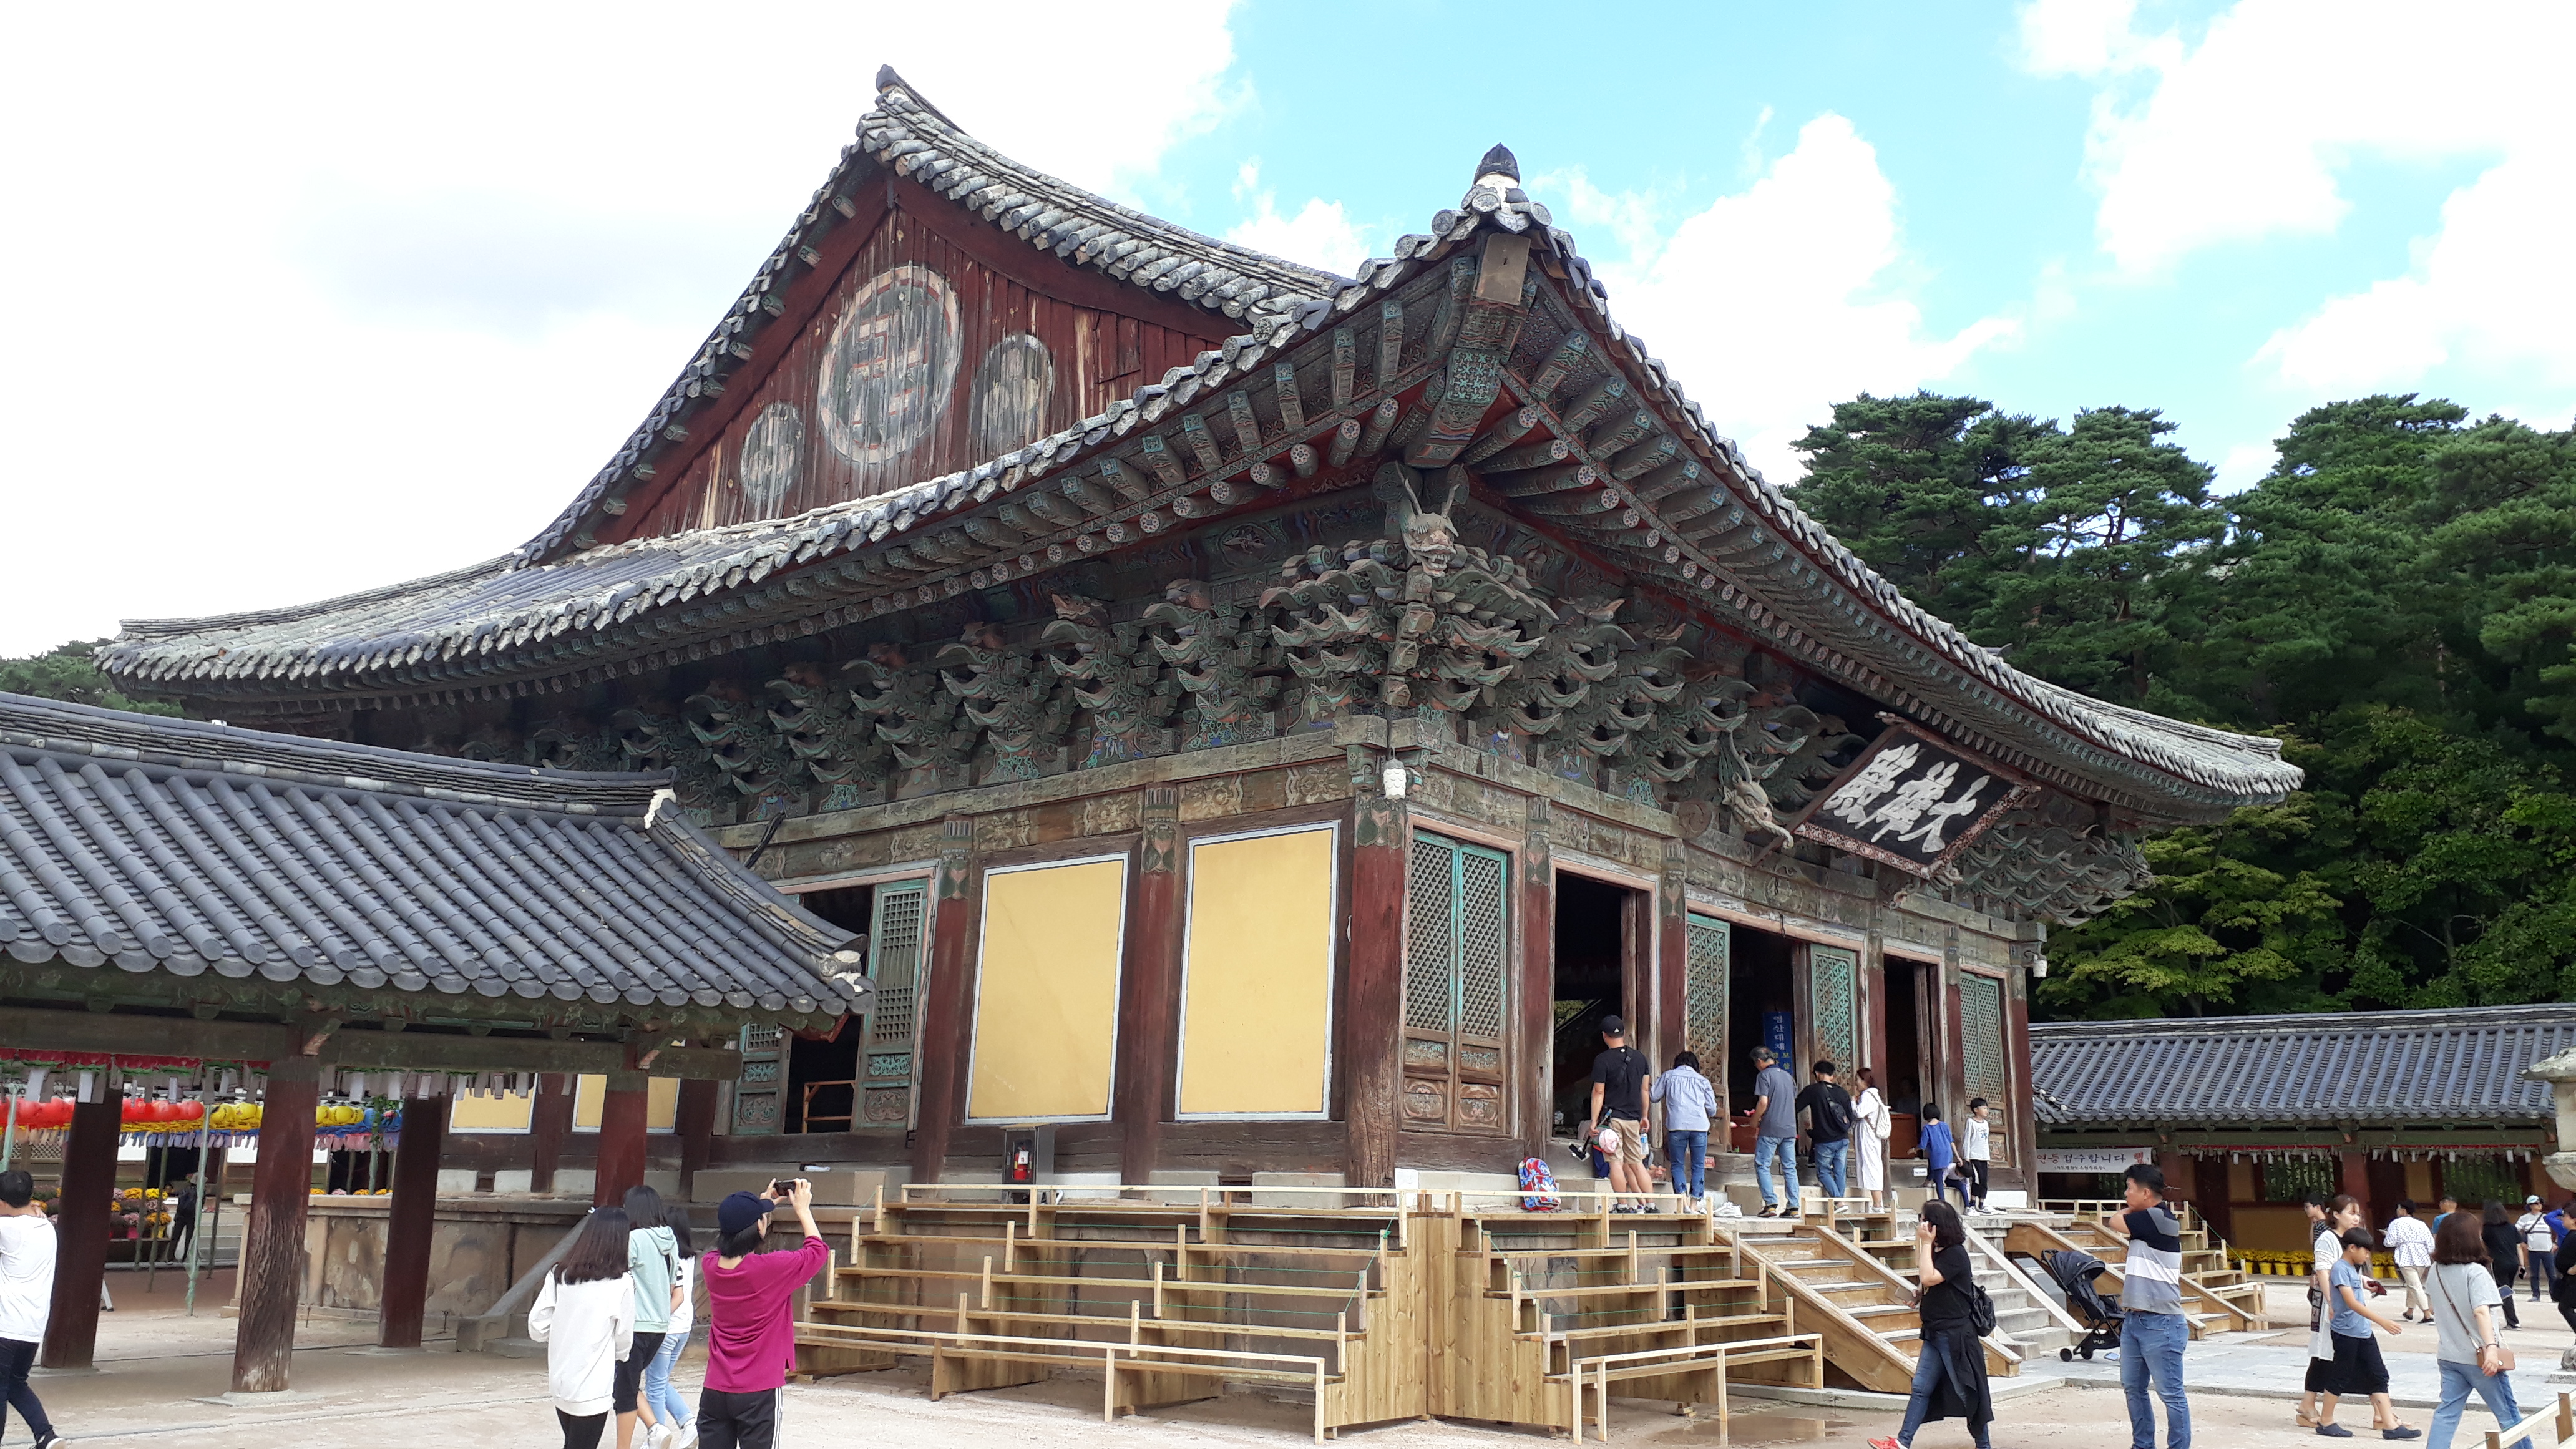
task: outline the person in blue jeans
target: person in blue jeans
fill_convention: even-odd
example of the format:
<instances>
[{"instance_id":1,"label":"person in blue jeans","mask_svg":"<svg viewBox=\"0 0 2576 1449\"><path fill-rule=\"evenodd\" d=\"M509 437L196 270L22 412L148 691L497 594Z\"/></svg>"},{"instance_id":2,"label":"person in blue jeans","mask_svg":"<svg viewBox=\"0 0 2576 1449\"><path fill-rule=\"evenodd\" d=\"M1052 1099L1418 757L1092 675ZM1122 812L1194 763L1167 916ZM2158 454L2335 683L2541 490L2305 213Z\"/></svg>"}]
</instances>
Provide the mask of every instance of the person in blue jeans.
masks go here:
<instances>
[{"instance_id":1,"label":"person in blue jeans","mask_svg":"<svg viewBox=\"0 0 2576 1449\"><path fill-rule=\"evenodd\" d=\"M1671 1177L1670 1189L1698 1205L1703 1197L1708 1130L1720 1107L1714 1086L1700 1071L1696 1053L1687 1050L1676 1053L1671 1070L1653 1082L1649 1096L1662 1105L1664 1137Z\"/></svg>"},{"instance_id":2,"label":"person in blue jeans","mask_svg":"<svg viewBox=\"0 0 2576 1449\"><path fill-rule=\"evenodd\" d=\"M1869 1441L1869 1449L1910 1449L1924 1423L1952 1417L1964 1419L1976 1449L1990 1449L1990 1427L1994 1414L1981 1339L1974 1327L1970 1290L1974 1285L1974 1264L1965 1245L1966 1233L1960 1214L1943 1201L1926 1202L1918 1222L1915 1246L1918 1320L1917 1363L1902 1424L1896 1435Z\"/></svg>"},{"instance_id":3,"label":"person in blue jeans","mask_svg":"<svg viewBox=\"0 0 2576 1449\"><path fill-rule=\"evenodd\" d=\"M1925 1102L1922 1111L1917 1147L1927 1161L1932 1201L1945 1200L1949 1188L1948 1175L1956 1160L1956 1150L1951 1130L1936 1106ZM1969 1206L1966 1187L1963 1183L1959 1188L1961 1208Z\"/></svg>"},{"instance_id":4,"label":"person in blue jeans","mask_svg":"<svg viewBox=\"0 0 2576 1449\"><path fill-rule=\"evenodd\" d=\"M2162 1400L2166 1412L2168 1449L2191 1449L2191 1422L2184 1380L2184 1347L2190 1336L2180 1288L2182 1257L2179 1222L2164 1204L2165 1180L2159 1168L2139 1163L2126 1169L2124 1194L2127 1212L2102 1219L2103 1230L2127 1242L2120 1300L2123 1315L2120 1374L2130 1416L2132 1449L2154 1449L2156 1397Z\"/></svg>"},{"instance_id":5,"label":"person in blue jeans","mask_svg":"<svg viewBox=\"0 0 2576 1449\"><path fill-rule=\"evenodd\" d=\"M2480 1397L2502 1426L2522 1418L2508 1374L2502 1367L2497 1318L2502 1296L2491 1271L2490 1256L2479 1224L2471 1214L2457 1213L2437 1232L2427 1292L2437 1335L2436 1355L2442 1389L2431 1423L2426 1449L2449 1449L2470 1396ZM2527 1437L2511 1449L2532 1449Z\"/></svg>"},{"instance_id":6,"label":"person in blue jeans","mask_svg":"<svg viewBox=\"0 0 2576 1449\"><path fill-rule=\"evenodd\" d=\"M679 1291L661 1347L645 1370L642 1396L664 1431L653 1442L653 1449L676 1449L694 1442L697 1436L690 1400L671 1384L670 1375L685 1351L694 1326L695 1254L692 1235L683 1212L674 1208L666 1218L679 1256L677 1284Z\"/></svg>"},{"instance_id":7,"label":"person in blue jeans","mask_svg":"<svg viewBox=\"0 0 2576 1449\"><path fill-rule=\"evenodd\" d=\"M1755 1170L1757 1186L1765 1205L1758 1217L1800 1217L1799 1188L1796 1169L1795 1081L1788 1072L1779 1067L1775 1054L1765 1046L1750 1053L1757 1072L1754 1086L1755 1102L1746 1115L1756 1126ZM1775 1187L1773 1163L1776 1158L1785 1188Z\"/></svg>"},{"instance_id":8,"label":"person in blue jeans","mask_svg":"<svg viewBox=\"0 0 2576 1449\"><path fill-rule=\"evenodd\" d=\"M1815 1080L1796 1097L1796 1108L1807 1113L1816 1174L1824 1195L1835 1198L1848 1197L1847 1156L1850 1136L1857 1115L1847 1091L1838 1084L1836 1063L1818 1060L1811 1069Z\"/></svg>"}]
</instances>

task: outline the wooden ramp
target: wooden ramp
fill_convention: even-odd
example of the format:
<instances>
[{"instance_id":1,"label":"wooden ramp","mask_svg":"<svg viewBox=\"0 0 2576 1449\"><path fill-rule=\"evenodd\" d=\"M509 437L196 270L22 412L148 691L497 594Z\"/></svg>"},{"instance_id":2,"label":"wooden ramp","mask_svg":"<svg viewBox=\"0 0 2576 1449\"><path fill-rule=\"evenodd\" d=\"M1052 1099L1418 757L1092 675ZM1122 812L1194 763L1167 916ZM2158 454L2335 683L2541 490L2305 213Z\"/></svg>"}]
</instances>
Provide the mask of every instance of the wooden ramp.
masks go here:
<instances>
[{"instance_id":1,"label":"wooden ramp","mask_svg":"<svg viewBox=\"0 0 2576 1449\"><path fill-rule=\"evenodd\" d=\"M1799 1311L1800 1322L1823 1335L1826 1359L1838 1384L1879 1392L1909 1392L1919 1352L1921 1320L1914 1306L1916 1290L1912 1240L1895 1238L1885 1216L1848 1222L1800 1222L1786 1232L1742 1236L1749 1255L1762 1261ZM2022 1357L2006 1338L1995 1334L1984 1340L1988 1371L1993 1376L2017 1376Z\"/></svg>"},{"instance_id":2,"label":"wooden ramp","mask_svg":"<svg viewBox=\"0 0 2576 1449\"><path fill-rule=\"evenodd\" d=\"M2262 1283L2225 1268L2224 1251L2186 1247L2181 1288L2193 1339L2211 1333L2263 1326ZM2101 1291L2116 1294L2121 1284L2127 1243L2094 1224L2080 1220L2062 1229L2024 1220L2014 1222L2003 1237L2005 1252L2040 1259L2051 1250L2072 1249L2100 1258L2108 1270L2096 1284ZM2211 1270L2206 1260L2215 1257L2220 1267Z\"/></svg>"}]
</instances>

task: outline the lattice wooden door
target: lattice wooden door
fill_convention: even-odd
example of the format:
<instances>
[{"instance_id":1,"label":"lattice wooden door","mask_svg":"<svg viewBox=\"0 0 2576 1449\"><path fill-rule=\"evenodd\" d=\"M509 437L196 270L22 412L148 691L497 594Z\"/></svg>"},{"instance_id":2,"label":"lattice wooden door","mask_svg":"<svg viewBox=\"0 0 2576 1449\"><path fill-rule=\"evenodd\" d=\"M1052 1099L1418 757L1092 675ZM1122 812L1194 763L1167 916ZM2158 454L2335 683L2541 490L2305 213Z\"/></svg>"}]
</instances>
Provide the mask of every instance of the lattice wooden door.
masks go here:
<instances>
[{"instance_id":1,"label":"lattice wooden door","mask_svg":"<svg viewBox=\"0 0 2576 1449\"><path fill-rule=\"evenodd\" d=\"M2004 984L1996 978L1962 970L1959 977L1963 1079L1970 1098L1983 1097L1990 1103L1989 1117L1994 1120L1992 1155L1997 1164L2009 1164L2015 1159L2003 1129L2013 1116L2006 1106L2009 1079L2006 1061Z\"/></svg>"},{"instance_id":2,"label":"lattice wooden door","mask_svg":"<svg viewBox=\"0 0 2576 1449\"><path fill-rule=\"evenodd\" d=\"M1728 996L1730 989L1731 925L1726 921L1694 914L1687 917L1683 1002L1683 1045L1700 1057L1702 1073L1722 1084L1725 1079L1728 1022Z\"/></svg>"},{"instance_id":3,"label":"lattice wooden door","mask_svg":"<svg viewBox=\"0 0 2576 1449\"><path fill-rule=\"evenodd\" d=\"M1809 950L1810 1014L1814 1059L1834 1061L1845 1082L1859 1061L1858 1038L1858 958L1852 950L1812 944Z\"/></svg>"},{"instance_id":4,"label":"lattice wooden door","mask_svg":"<svg viewBox=\"0 0 2576 1449\"><path fill-rule=\"evenodd\" d=\"M874 892L869 943L869 974L875 990L861 1040L858 1127L909 1127L915 1124L915 1062L916 1006L926 974L923 948L928 915L928 882L926 878L882 885Z\"/></svg>"},{"instance_id":5,"label":"lattice wooden door","mask_svg":"<svg viewBox=\"0 0 2576 1449\"><path fill-rule=\"evenodd\" d=\"M738 1135L772 1135L781 1132L786 1047L781 1029L768 1025L745 1025L740 1029L739 1050L744 1063L734 1091L733 1132Z\"/></svg>"},{"instance_id":6,"label":"lattice wooden door","mask_svg":"<svg viewBox=\"0 0 2576 1449\"><path fill-rule=\"evenodd\" d=\"M1413 840L1409 868L1403 1055L1405 1079L1401 1111L1406 1128L1498 1133L1508 1130L1503 1089L1507 943L1506 859L1496 851L1417 833Z\"/></svg>"}]
</instances>

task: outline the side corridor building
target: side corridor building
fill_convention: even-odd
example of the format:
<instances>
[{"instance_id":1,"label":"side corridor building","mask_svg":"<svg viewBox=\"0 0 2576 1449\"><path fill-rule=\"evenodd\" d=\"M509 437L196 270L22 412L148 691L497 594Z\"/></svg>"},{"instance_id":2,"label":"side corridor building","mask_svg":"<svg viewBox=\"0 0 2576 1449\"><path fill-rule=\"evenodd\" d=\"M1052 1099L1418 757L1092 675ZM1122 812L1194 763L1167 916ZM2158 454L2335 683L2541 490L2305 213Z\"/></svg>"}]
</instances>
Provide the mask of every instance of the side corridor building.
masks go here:
<instances>
[{"instance_id":1,"label":"side corridor building","mask_svg":"<svg viewBox=\"0 0 2576 1449\"><path fill-rule=\"evenodd\" d=\"M102 660L123 687L262 728L524 764L670 771L689 814L819 916L867 936L869 1008L832 1028L744 1031L715 1160L885 1164L924 1180L993 1172L1006 1128L1050 1125L1057 1179L1223 1181L1295 1171L1372 1184L1507 1171L1580 1105L1600 1016L1620 1012L1660 1065L1690 1047L1741 1104L1753 1046L1874 1067L1900 1098L2005 1103L1994 1180L2008 1194L2032 1186L2027 991L2051 924L2080 920L2145 881L2141 835L2284 796L2300 779L2270 743L2111 707L2027 677L1899 596L1759 475L1606 306L1606 289L1497 146L1455 206L1345 278L1207 239L1038 173L990 150L888 70L854 144L628 442L539 537L486 564L304 607L129 626Z\"/></svg>"}]
</instances>

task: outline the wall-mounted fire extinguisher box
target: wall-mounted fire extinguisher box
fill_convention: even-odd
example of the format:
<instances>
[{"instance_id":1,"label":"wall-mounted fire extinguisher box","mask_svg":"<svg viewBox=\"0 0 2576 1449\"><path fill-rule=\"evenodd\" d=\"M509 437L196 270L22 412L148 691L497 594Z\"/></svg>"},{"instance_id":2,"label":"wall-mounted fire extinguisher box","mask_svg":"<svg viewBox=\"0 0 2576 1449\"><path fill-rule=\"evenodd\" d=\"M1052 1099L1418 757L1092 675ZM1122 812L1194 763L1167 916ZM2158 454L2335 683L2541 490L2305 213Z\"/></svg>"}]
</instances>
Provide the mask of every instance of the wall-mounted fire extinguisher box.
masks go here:
<instances>
[{"instance_id":1,"label":"wall-mounted fire extinguisher box","mask_svg":"<svg viewBox=\"0 0 2576 1449\"><path fill-rule=\"evenodd\" d=\"M1003 1134L1002 1183L1006 1186L1037 1186L1051 1183L1054 1171L1055 1128L1053 1124L1007 1127Z\"/></svg>"}]
</instances>

